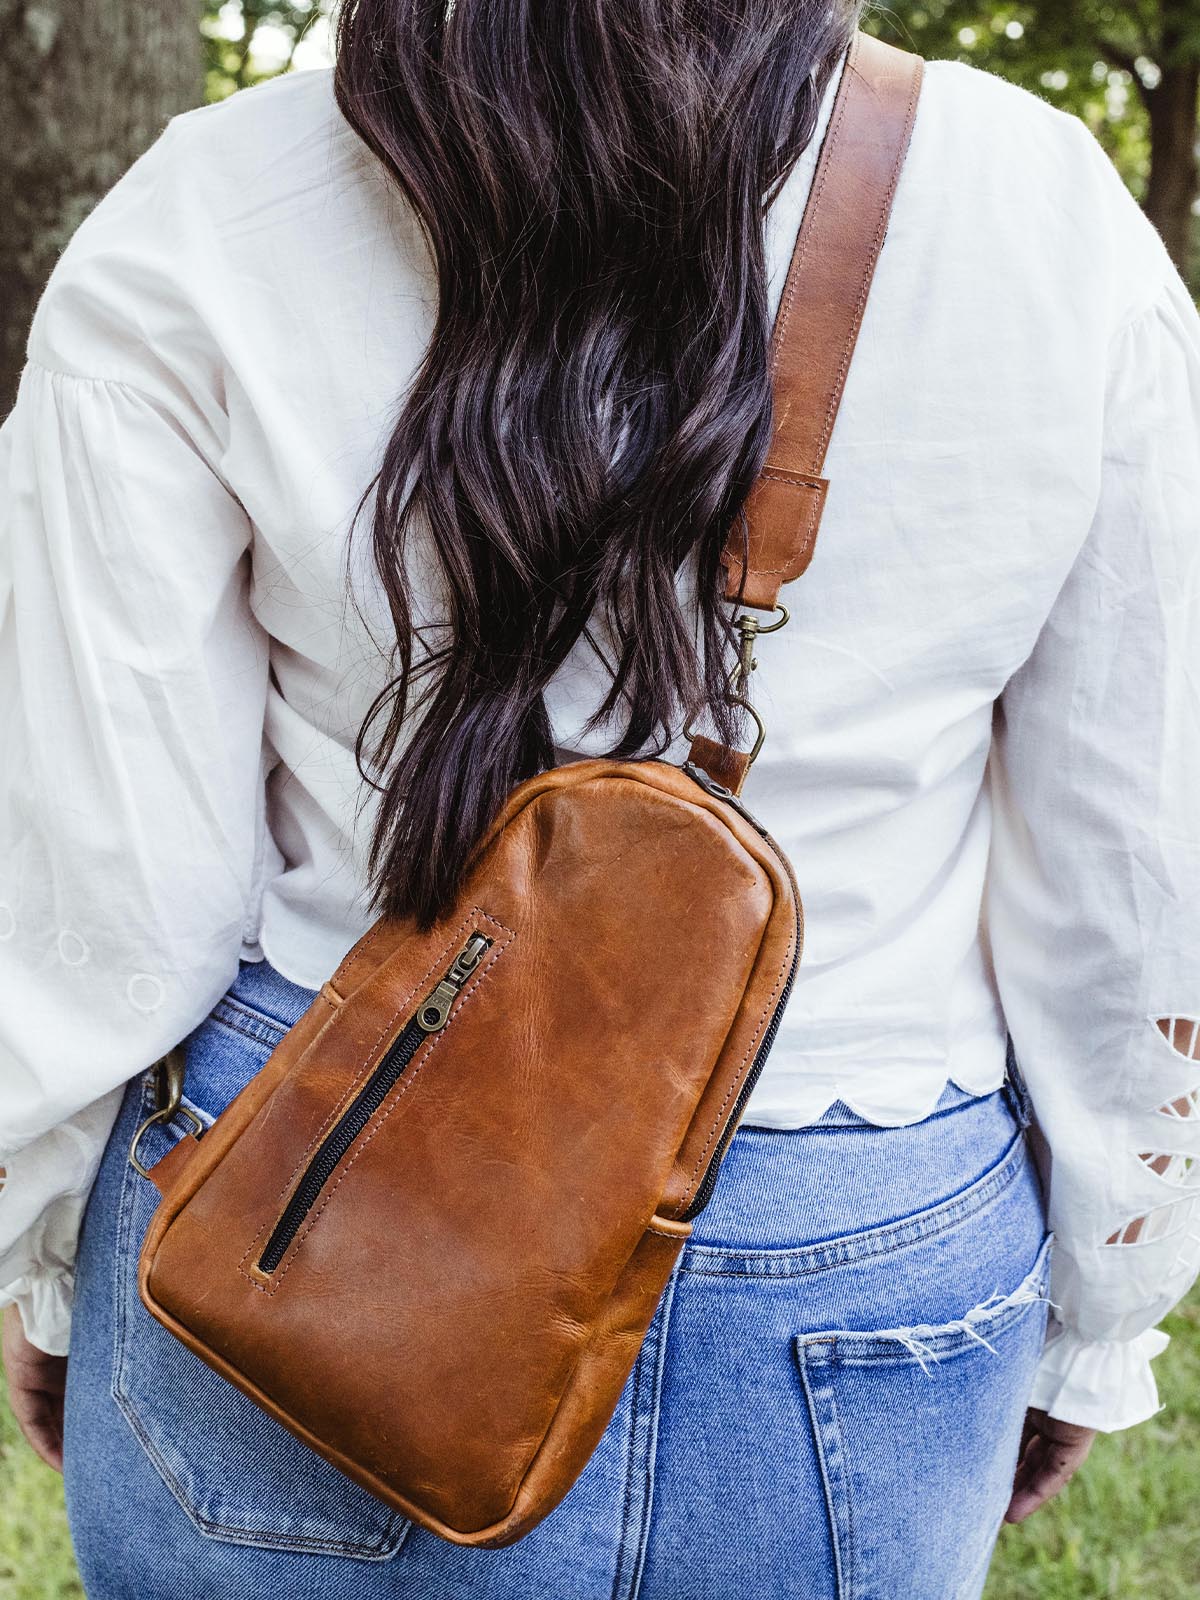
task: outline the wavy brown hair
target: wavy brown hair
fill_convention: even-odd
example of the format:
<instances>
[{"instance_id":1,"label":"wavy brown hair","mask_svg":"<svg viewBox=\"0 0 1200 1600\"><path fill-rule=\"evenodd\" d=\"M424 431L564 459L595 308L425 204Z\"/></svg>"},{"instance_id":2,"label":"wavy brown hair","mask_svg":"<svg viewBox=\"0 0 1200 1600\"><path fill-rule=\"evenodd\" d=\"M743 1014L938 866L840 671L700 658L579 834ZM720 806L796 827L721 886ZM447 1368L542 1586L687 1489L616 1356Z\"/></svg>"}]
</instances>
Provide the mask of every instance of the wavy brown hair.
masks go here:
<instances>
[{"instance_id":1,"label":"wavy brown hair","mask_svg":"<svg viewBox=\"0 0 1200 1600\"><path fill-rule=\"evenodd\" d=\"M360 512L370 504L373 557L396 631L391 674L357 736L358 767L379 797L369 860L375 908L427 924L447 907L480 836L514 785L557 759L543 691L583 635L603 658L610 684L588 727L612 731L611 754L623 758L662 754L688 711L702 709L726 740L739 731L724 695L730 627L720 568L721 549L766 455L772 424L763 214L814 132L821 94L858 21L855 0L346 0L339 25L335 88L342 113L399 186L425 231L438 277L436 324ZM444 578L445 619L418 661L403 558L416 518L423 518ZM693 592L677 580L691 561Z\"/></svg>"}]
</instances>

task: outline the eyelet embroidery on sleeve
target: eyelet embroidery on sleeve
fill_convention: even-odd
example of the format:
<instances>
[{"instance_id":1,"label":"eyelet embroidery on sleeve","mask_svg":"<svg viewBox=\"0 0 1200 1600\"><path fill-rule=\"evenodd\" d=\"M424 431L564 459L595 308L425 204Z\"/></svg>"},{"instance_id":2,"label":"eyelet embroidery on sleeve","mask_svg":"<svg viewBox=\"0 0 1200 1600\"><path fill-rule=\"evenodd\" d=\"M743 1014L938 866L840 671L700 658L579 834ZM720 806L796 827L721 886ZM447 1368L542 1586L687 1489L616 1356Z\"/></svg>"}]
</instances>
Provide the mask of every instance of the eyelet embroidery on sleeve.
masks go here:
<instances>
[{"instance_id":1,"label":"eyelet embroidery on sleeve","mask_svg":"<svg viewBox=\"0 0 1200 1600\"><path fill-rule=\"evenodd\" d=\"M1200 1018L1192 1016L1170 1016L1156 1019L1157 1027L1172 1050L1186 1059L1200 1060ZM1159 1113L1174 1120L1183 1121L1200 1120L1200 1080L1189 1092L1158 1107Z\"/></svg>"},{"instance_id":2,"label":"eyelet embroidery on sleeve","mask_svg":"<svg viewBox=\"0 0 1200 1600\"><path fill-rule=\"evenodd\" d=\"M1200 1079L1190 1090L1155 1107L1155 1114L1177 1125L1176 1141L1193 1143L1193 1148L1162 1148L1137 1152L1137 1159L1173 1193L1161 1203L1129 1221L1105 1240L1106 1245L1151 1244L1178 1237L1179 1246L1173 1270L1189 1247L1200 1242ZM1200 1016L1172 1015L1152 1019L1170 1050L1185 1061L1200 1061Z\"/></svg>"}]
</instances>

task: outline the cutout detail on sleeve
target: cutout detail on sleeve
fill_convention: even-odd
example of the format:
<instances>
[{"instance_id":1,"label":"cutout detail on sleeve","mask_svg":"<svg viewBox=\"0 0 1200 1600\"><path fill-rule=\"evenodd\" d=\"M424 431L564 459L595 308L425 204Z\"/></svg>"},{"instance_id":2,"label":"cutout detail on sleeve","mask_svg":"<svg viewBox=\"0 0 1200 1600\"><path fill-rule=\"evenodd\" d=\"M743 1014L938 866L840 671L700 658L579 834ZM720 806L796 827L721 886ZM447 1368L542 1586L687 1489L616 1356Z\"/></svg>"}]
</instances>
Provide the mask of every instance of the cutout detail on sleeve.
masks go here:
<instances>
[{"instance_id":1,"label":"cutout detail on sleeve","mask_svg":"<svg viewBox=\"0 0 1200 1600\"><path fill-rule=\"evenodd\" d=\"M1200 1206L1200 1150L1140 1150L1138 1160L1168 1187L1179 1191L1159 1205L1130 1220L1106 1239L1107 1245L1149 1244L1181 1235L1184 1245L1194 1238L1200 1239ZM1171 1051L1186 1060L1200 1060L1200 1017L1172 1015L1152 1019ZM1156 1107L1157 1113L1175 1123L1190 1124L1200 1129L1200 1080L1192 1089Z\"/></svg>"}]
</instances>

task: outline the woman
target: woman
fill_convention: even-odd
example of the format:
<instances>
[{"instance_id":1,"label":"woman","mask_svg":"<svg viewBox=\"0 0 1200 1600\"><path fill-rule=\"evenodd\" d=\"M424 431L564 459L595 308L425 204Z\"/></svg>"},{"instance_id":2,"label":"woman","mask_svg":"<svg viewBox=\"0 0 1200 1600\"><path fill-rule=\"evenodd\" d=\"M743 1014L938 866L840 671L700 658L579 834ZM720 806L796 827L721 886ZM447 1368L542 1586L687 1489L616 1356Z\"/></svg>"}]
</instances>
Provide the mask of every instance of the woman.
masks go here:
<instances>
[{"instance_id":1,"label":"woman","mask_svg":"<svg viewBox=\"0 0 1200 1600\"><path fill-rule=\"evenodd\" d=\"M728 519L688 512L744 499L769 437L767 337L858 12L786 0L518 8L360 0L344 14L336 73L288 78L177 119L78 230L37 310L18 404L4 429L3 810L0 1271L11 1398L31 1444L65 1471L72 1532L89 1595L532 1597L979 1596L1001 1519L1023 1519L1070 1478L1095 1434L1153 1414L1156 1322L1188 1289L1200 1260L1188 1173L1199 1149L1200 711L1196 701L1200 323L1163 248L1083 125L970 68L932 64L829 456L830 507L788 631L760 648L755 695L773 730L746 797L796 865L807 913L806 955L769 1061L602 1443L560 1508L508 1550L462 1550L406 1523L319 1460L190 1355L138 1303L135 1258L156 1194L126 1161L157 1057L186 1038L186 1106L209 1123L250 1079L377 911L428 906L502 794L540 765L606 749L679 758L690 689L713 705L728 664L715 565Z\"/></svg>"}]
</instances>

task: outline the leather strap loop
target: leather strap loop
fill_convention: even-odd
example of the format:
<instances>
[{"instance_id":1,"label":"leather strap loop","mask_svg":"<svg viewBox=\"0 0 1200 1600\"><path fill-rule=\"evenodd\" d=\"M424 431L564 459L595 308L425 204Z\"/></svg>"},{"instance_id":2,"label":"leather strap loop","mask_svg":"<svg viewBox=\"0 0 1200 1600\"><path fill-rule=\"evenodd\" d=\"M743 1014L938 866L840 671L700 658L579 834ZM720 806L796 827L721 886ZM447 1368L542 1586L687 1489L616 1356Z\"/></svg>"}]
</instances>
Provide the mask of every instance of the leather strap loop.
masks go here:
<instances>
[{"instance_id":1,"label":"leather strap loop","mask_svg":"<svg viewBox=\"0 0 1200 1600\"><path fill-rule=\"evenodd\" d=\"M758 609L775 605L782 585L802 575L811 558L825 500L824 462L914 122L923 69L922 59L859 32L855 37L841 79L773 327L771 345L775 425L768 458L744 506L748 527L748 564L742 602ZM742 536L739 518L726 544L727 598L737 600L742 579Z\"/></svg>"},{"instance_id":2,"label":"leather strap loop","mask_svg":"<svg viewBox=\"0 0 1200 1600\"><path fill-rule=\"evenodd\" d=\"M687 761L699 768L717 783L727 788L734 794L740 794L751 764L750 753L732 749L721 743L698 734L692 741Z\"/></svg>"}]
</instances>

